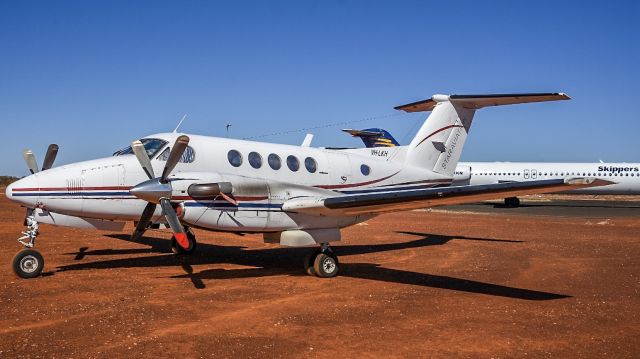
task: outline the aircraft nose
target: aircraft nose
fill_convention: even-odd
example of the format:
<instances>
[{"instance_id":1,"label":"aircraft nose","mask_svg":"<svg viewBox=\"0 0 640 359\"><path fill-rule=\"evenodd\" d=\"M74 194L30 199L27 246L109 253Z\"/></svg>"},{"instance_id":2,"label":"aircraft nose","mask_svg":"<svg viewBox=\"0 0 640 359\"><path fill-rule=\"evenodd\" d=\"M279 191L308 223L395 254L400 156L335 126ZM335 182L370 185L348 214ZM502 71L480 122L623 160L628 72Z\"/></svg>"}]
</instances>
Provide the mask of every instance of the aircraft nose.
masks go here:
<instances>
[{"instance_id":1,"label":"aircraft nose","mask_svg":"<svg viewBox=\"0 0 640 359\"><path fill-rule=\"evenodd\" d=\"M7 198L13 202L17 202L28 207L33 207L38 201L39 194L38 181L36 175L30 175L19 180L7 186L5 193Z\"/></svg>"}]
</instances>

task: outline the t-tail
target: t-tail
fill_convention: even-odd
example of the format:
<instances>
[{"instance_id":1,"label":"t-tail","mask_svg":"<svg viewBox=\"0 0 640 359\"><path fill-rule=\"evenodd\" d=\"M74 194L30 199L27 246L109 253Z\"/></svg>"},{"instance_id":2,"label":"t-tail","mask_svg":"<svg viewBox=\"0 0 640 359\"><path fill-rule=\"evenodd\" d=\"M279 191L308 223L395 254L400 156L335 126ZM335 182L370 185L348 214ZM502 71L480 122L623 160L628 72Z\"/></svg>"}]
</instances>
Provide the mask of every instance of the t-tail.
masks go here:
<instances>
[{"instance_id":1,"label":"t-tail","mask_svg":"<svg viewBox=\"0 0 640 359\"><path fill-rule=\"evenodd\" d=\"M477 95L435 95L429 99L395 107L395 109L407 112L417 112L432 111L425 121L415 137L408 146L405 165L428 169L448 177L453 177L456 166L459 160L476 110L484 107L524 103L563 100L571 99L565 93L531 93L529 94L499 94Z\"/></svg>"}]
</instances>

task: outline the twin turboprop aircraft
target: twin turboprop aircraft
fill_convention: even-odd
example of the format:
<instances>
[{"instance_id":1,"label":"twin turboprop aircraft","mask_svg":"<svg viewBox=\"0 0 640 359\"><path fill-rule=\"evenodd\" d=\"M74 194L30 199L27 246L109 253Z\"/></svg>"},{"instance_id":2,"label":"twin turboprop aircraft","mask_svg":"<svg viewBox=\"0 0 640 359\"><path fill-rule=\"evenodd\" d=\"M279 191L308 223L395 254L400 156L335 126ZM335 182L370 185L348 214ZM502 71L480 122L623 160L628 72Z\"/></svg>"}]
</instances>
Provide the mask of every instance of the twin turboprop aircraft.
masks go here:
<instances>
[{"instance_id":1,"label":"twin turboprop aircraft","mask_svg":"<svg viewBox=\"0 0 640 359\"><path fill-rule=\"evenodd\" d=\"M395 108L408 112L432 111L409 145L373 150L368 148L343 150L305 147L174 133L155 134L136 141L109 157L52 168L58 146L50 145L41 172L32 153L26 150L24 155L32 174L10 185L6 190L7 197L27 208L26 223L28 227L20 241L26 248L17 254L13 262L14 271L22 278L37 277L45 265L42 255L34 249L39 223L107 230L122 230L126 222L135 221L134 239L140 239L145 230L158 223L167 223L173 233L171 245L175 253L188 254L196 249L196 238L191 228L244 233L262 233L266 242L290 246L320 246L304 261L306 272L319 277L334 277L339 271L339 262L329 243L340 240L340 229L368 220L381 213L455 204L511 196L562 191L604 185L611 182L586 178L538 180L522 183L458 186L450 186L476 109L491 106L570 99L563 93L538 93L534 94L466 95L435 95L429 99Z\"/></svg>"}]
</instances>

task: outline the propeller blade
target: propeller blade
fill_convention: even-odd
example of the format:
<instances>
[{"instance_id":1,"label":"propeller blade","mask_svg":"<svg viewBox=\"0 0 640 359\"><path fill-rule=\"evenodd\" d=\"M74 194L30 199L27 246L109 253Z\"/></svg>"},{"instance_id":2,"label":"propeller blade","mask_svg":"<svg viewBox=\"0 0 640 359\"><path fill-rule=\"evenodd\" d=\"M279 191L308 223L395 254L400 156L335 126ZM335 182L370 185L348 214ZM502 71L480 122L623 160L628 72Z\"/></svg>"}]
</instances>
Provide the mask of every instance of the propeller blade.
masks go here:
<instances>
[{"instance_id":1,"label":"propeller blade","mask_svg":"<svg viewBox=\"0 0 640 359\"><path fill-rule=\"evenodd\" d=\"M59 147L57 144L50 144L48 147L42 167L42 171L50 169L52 167L57 155Z\"/></svg>"},{"instance_id":2,"label":"propeller blade","mask_svg":"<svg viewBox=\"0 0 640 359\"><path fill-rule=\"evenodd\" d=\"M39 172L37 162L33 153L31 150L24 150L23 152L23 156L27 165L29 169L32 174Z\"/></svg>"},{"instance_id":3,"label":"propeller blade","mask_svg":"<svg viewBox=\"0 0 640 359\"><path fill-rule=\"evenodd\" d=\"M174 234L174 236L177 242L182 248L187 249L189 248L189 242L186 235L182 225L179 220L176 213L171 204L169 199L164 198L159 201L166 219Z\"/></svg>"},{"instance_id":4,"label":"propeller blade","mask_svg":"<svg viewBox=\"0 0 640 359\"><path fill-rule=\"evenodd\" d=\"M148 203L145 208L137 225L134 231L131 236L131 240L138 241L142 236L146 230L151 219L155 211L156 207L156 203Z\"/></svg>"},{"instance_id":5,"label":"propeller blade","mask_svg":"<svg viewBox=\"0 0 640 359\"><path fill-rule=\"evenodd\" d=\"M161 177L160 182L166 183L169 175L173 170L179 161L183 154L186 149L189 142L189 137L185 135L182 135L177 138L175 143L172 148L166 163Z\"/></svg>"},{"instance_id":6,"label":"propeller blade","mask_svg":"<svg viewBox=\"0 0 640 359\"><path fill-rule=\"evenodd\" d=\"M155 178L154 171L150 161L149 157L143 144L138 140L132 142L131 146L134 153L142 167L149 179Z\"/></svg>"}]
</instances>

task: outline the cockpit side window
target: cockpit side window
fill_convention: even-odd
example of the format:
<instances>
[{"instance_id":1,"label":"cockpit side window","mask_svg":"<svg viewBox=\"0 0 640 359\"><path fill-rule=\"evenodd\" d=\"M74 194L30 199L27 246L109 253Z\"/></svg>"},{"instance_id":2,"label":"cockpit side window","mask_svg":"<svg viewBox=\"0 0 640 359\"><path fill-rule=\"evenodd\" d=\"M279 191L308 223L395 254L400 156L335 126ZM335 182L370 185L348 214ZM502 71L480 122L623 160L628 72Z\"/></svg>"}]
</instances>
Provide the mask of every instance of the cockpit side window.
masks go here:
<instances>
[{"instance_id":1,"label":"cockpit side window","mask_svg":"<svg viewBox=\"0 0 640 359\"><path fill-rule=\"evenodd\" d=\"M149 138L144 138L139 141L141 141L146 151L148 156L151 158L161 149L169 142L161 139ZM115 152L112 156L117 156L129 154L133 154L133 151L130 145L127 147Z\"/></svg>"},{"instance_id":2,"label":"cockpit side window","mask_svg":"<svg viewBox=\"0 0 640 359\"><path fill-rule=\"evenodd\" d=\"M191 146L187 146L184 153L183 154L179 161L179 163L191 163L195 161L195 152ZM157 158L157 160L163 161L167 161L169 156L170 151L170 147L167 147Z\"/></svg>"}]
</instances>

